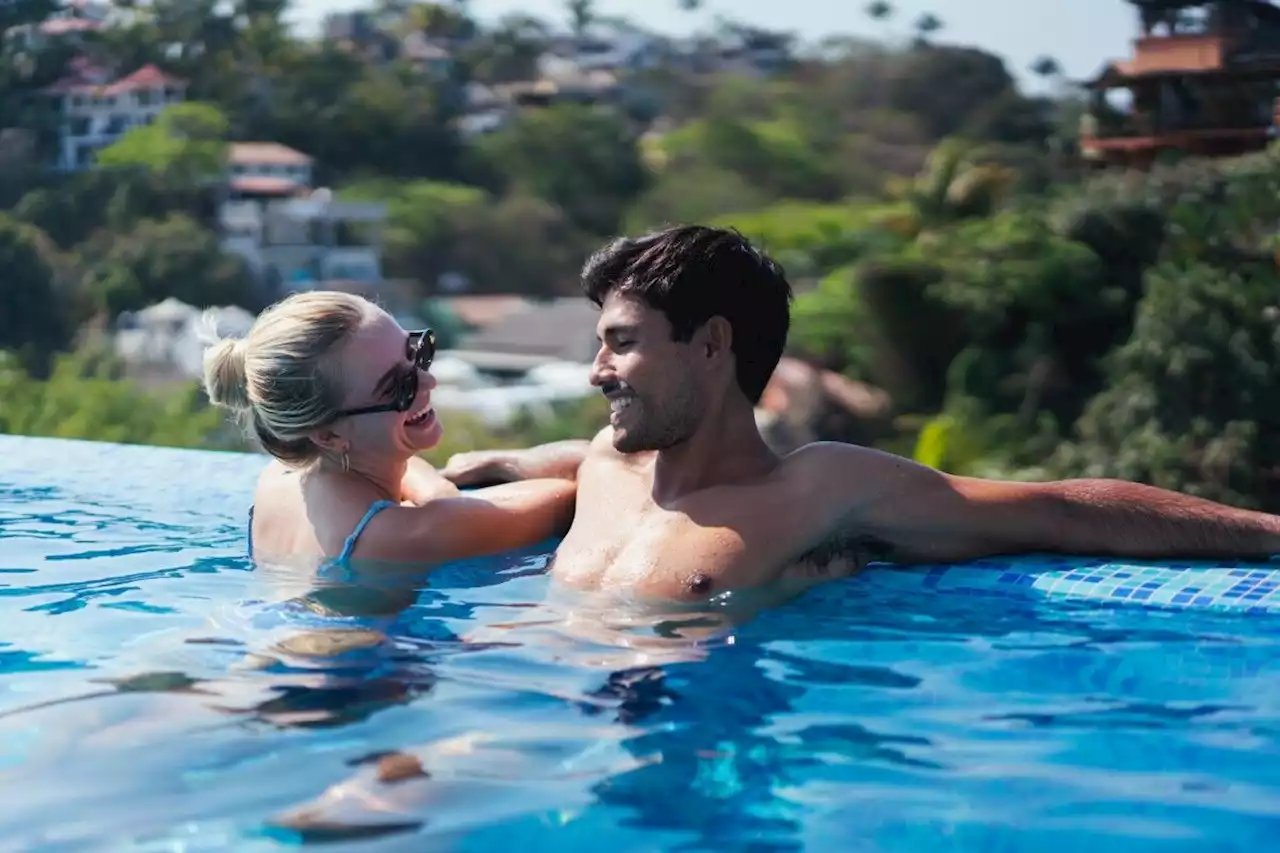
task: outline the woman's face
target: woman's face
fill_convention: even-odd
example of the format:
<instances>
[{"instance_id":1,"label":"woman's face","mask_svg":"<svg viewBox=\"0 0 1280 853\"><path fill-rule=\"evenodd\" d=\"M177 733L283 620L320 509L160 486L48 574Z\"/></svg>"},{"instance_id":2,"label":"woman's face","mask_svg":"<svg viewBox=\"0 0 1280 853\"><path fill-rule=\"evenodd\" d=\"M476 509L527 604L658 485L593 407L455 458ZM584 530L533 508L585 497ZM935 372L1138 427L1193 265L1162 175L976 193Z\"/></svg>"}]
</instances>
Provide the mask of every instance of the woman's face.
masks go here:
<instances>
[{"instance_id":1,"label":"woman's face","mask_svg":"<svg viewBox=\"0 0 1280 853\"><path fill-rule=\"evenodd\" d=\"M434 340L423 340L423 334L407 332L385 311L374 309L366 322L346 343L339 356L336 375L344 391L342 406L345 413L332 428L346 439L351 457L406 458L439 444L443 430L430 403L431 392L438 384L425 368L434 352ZM373 407L391 407L399 401L405 410L362 412L358 410Z\"/></svg>"}]
</instances>

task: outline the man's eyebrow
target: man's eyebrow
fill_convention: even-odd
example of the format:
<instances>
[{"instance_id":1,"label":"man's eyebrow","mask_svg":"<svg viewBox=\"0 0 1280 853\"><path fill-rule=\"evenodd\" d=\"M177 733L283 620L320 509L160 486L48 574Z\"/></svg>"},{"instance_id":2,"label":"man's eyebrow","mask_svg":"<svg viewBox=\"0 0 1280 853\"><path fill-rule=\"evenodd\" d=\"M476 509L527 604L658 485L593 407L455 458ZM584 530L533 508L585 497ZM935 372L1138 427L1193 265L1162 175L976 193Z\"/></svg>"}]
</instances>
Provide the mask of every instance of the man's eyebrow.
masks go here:
<instances>
[{"instance_id":1,"label":"man's eyebrow","mask_svg":"<svg viewBox=\"0 0 1280 853\"><path fill-rule=\"evenodd\" d=\"M615 336L619 334L630 333L634 333L639 326L632 324L616 324L607 326L597 335L597 339L601 339L604 337Z\"/></svg>"}]
</instances>

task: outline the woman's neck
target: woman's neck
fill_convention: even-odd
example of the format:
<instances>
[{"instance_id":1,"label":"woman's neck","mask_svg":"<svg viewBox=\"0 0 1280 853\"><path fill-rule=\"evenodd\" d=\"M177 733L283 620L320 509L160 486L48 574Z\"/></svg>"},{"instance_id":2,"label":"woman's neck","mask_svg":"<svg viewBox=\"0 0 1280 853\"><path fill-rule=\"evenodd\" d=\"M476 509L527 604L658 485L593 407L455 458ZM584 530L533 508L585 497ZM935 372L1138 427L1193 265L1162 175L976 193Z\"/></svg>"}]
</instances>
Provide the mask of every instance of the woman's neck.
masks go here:
<instances>
[{"instance_id":1,"label":"woman's neck","mask_svg":"<svg viewBox=\"0 0 1280 853\"><path fill-rule=\"evenodd\" d=\"M346 468L327 459L322 462L323 466L333 473L340 473L348 477L357 477L371 484L388 499L398 502L403 500L403 482L407 473L408 460L393 461L351 460Z\"/></svg>"}]
</instances>

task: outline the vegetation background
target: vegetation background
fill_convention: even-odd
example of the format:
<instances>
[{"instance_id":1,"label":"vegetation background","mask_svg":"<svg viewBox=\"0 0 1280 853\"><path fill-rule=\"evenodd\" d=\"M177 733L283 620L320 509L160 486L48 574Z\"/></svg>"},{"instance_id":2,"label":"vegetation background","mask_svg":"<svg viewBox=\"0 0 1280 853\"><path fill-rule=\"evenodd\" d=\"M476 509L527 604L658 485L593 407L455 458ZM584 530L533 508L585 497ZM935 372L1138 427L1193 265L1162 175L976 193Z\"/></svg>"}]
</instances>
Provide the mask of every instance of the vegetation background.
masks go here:
<instances>
[{"instance_id":1,"label":"vegetation background","mask_svg":"<svg viewBox=\"0 0 1280 853\"><path fill-rule=\"evenodd\" d=\"M130 69L151 62L191 82L187 101L103 152L99 168L68 176L44 170L58 125L39 89L61 77L72 54L56 46L31 56L6 39L0 59L0 195L0 432L202 447L244 447L195 386L158 395L126 381L97 334L117 315L173 296L189 303L262 307L242 263L218 248L210 176L220 170L228 140L273 140L316 156L321 180L344 197L388 201L387 274L416 281L427 309L440 273L459 270L483 293L576 294L578 269L587 252L610 236L679 220L735 225L783 261L799 290L790 354L887 390L896 419L874 442L948 471L1014 477L1116 476L1183 490L1239 505L1280 511L1280 357L1276 222L1280 220L1280 157L1270 151L1229 161L1167 161L1148 173L1090 173L1081 166L1073 145L1084 106L1048 56L1035 64L1052 95L1024 94L999 56L946 42L946 21L934 14L901 24L911 35L878 43L835 39L814 47L725 21L724 33L774 39L789 50L785 65L764 79L663 68L631 73L615 107L559 105L527 110L497 133L469 140L456 130L466 84L528 80L553 31L545 22L514 16L486 29L468 15L465 4L383 2L375 11L387 32L421 32L457 46L444 73L289 35L282 0L154 0L130 25L85 35L80 48L104 64ZM590 433L604 418L596 400L496 430L447 412L448 439L435 458L469 447L516 445ZM49 0L17 0L0 6L0 32L45 18ZM598 18L591 0L570 0L565 15L582 32ZM890 2L865 7L879 21L895 20Z\"/></svg>"}]
</instances>

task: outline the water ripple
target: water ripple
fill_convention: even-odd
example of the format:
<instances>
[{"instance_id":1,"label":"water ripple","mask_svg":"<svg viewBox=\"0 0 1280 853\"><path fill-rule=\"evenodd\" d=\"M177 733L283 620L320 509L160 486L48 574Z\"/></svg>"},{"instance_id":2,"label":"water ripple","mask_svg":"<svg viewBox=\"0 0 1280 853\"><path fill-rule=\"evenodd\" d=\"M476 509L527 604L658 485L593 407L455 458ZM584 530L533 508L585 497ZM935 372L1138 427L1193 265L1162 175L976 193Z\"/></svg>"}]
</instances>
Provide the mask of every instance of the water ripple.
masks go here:
<instances>
[{"instance_id":1,"label":"water ripple","mask_svg":"<svg viewBox=\"0 0 1280 853\"><path fill-rule=\"evenodd\" d=\"M1074 601L977 601L849 582L828 585L741 623L694 629L702 614L661 615L561 594L547 584L547 546L493 560L468 561L426 577L313 579L295 566L255 566L243 556L244 512L260 458L0 438L10 460L0 472L0 781L7 794L0 834L14 848L274 851L312 841L343 851L492 850L806 850L821 851L1185 853L1271 849L1280 820L1280 620Z\"/></svg>"}]
</instances>

